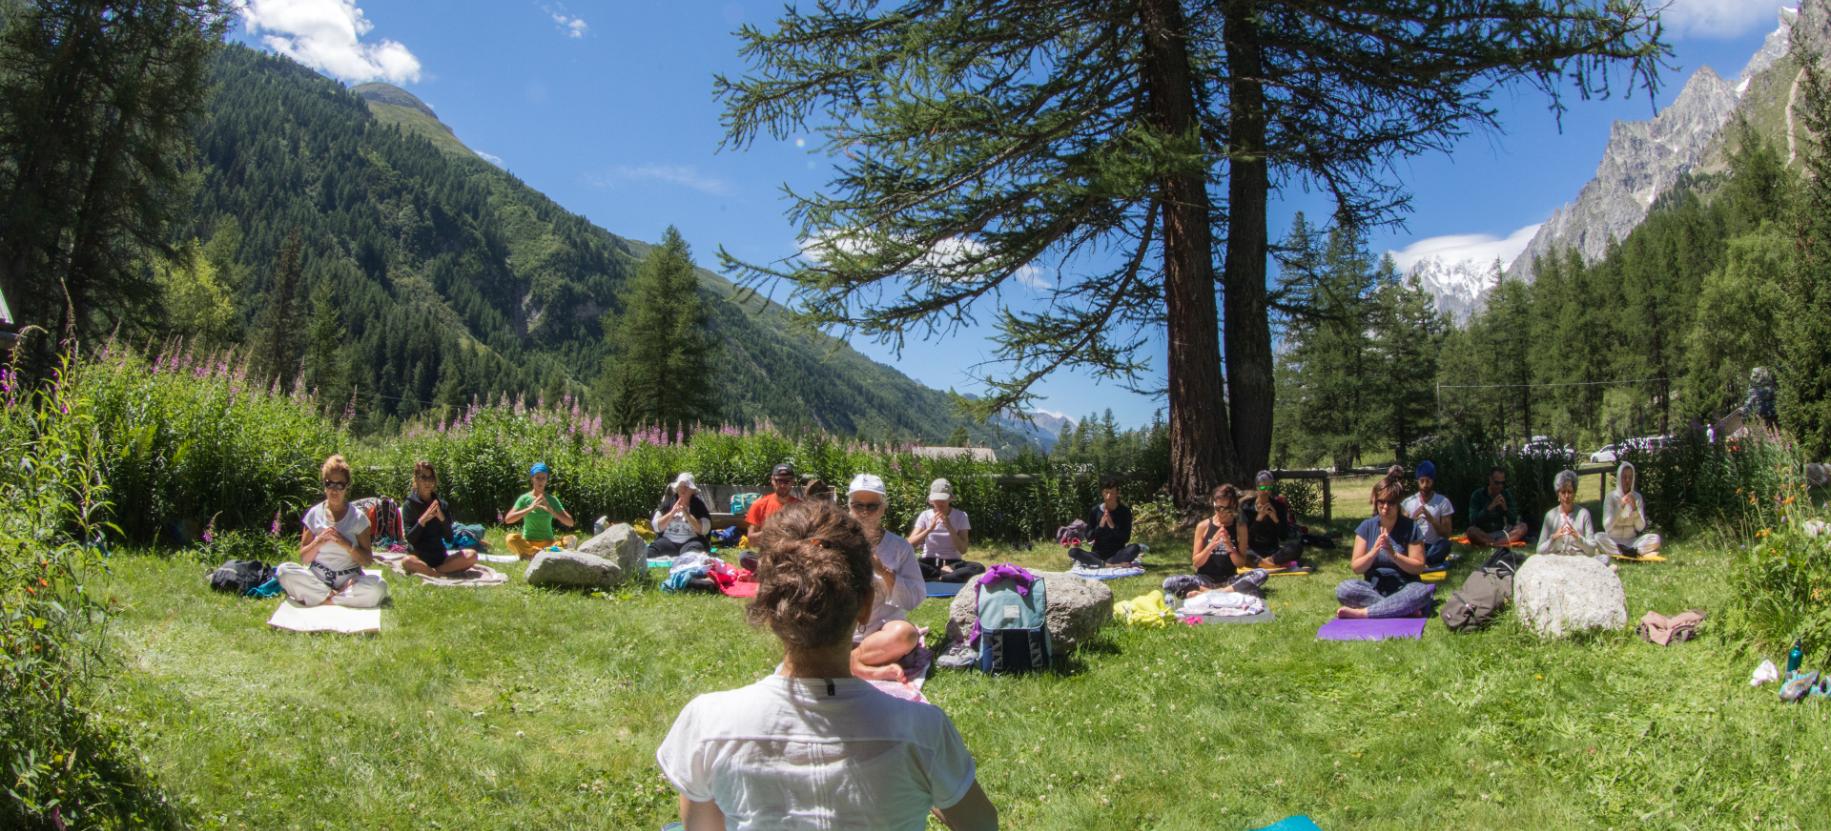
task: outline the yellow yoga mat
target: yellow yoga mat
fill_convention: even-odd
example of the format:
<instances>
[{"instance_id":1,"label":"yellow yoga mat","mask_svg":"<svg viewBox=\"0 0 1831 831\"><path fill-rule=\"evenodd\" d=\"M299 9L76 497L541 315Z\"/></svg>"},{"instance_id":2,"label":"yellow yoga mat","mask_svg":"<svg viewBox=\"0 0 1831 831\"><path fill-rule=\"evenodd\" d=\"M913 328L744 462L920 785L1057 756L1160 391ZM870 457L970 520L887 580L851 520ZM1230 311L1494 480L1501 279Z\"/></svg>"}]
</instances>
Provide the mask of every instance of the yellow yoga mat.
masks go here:
<instances>
[{"instance_id":1,"label":"yellow yoga mat","mask_svg":"<svg viewBox=\"0 0 1831 831\"><path fill-rule=\"evenodd\" d=\"M1657 563L1663 563L1668 561L1663 555L1654 554L1635 557L1629 557L1617 554L1611 555L1613 559L1626 562Z\"/></svg>"},{"instance_id":2,"label":"yellow yoga mat","mask_svg":"<svg viewBox=\"0 0 1831 831\"><path fill-rule=\"evenodd\" d=\"M1447 570L1424 571L1418 575L1419 579L1423 582L1432 583L1437 583L1446 580L1448 574Z\"/></svg>"}]
</instances>

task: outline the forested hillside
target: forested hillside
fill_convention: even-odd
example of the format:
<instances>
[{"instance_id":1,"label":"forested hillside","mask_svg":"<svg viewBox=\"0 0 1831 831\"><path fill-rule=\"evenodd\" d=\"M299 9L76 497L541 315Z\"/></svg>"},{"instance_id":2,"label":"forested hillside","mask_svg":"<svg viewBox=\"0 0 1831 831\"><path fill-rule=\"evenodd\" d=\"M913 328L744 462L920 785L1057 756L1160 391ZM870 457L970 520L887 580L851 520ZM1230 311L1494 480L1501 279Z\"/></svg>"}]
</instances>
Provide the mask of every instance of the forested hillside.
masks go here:
<instances>
[{"instance_id":1,"label":"forested hillside","mask_svg":"<svg viewBox=\"0 0 1831 831\"><path fill-rule=\"evenodd\" d=\"M350 411L359 429L387 429L430 410L509 395L598 402L600 377L617 358L604 333L618 324L623 287L649 246L605 232L468 151L414 97L387 86L352 92L289 60L231 44L214 60L214 93L198 133L198 182L189 259L162 266L160 276L177 328L207 347L235 346L297 366L299 381L332 406ZM788 430L814 428L879 440L939 440L963 425L977 441L995 446L1016 442L1012 433L958 417L946 397L824 335L795 329L783 310L754 297L740 299L731 283L701 270L701 288L712 330L717 418L730 423L769 421ZM292 236L298 236L296 268L283 255Z\"/></svg>"}]
</instances>

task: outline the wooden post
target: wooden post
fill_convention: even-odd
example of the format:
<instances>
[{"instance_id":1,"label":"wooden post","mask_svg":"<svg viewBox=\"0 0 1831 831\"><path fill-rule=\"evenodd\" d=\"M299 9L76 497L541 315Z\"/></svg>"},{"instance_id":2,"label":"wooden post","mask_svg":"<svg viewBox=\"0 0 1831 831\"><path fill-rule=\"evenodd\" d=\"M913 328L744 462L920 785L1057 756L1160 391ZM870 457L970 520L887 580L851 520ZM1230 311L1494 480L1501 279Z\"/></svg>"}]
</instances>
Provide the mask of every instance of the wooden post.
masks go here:
<instances>
[{"instance_id":1,"label":"wooden post","mask_svg":"<svg viewBox=\"0 0 1831 831\"><path fill-rule=\"evenodd\" d=\"M1331 480L1329 476L1325 474L1322 478L1322 491L1324 503L1324 520L1325 524L1332 524L1332 497Z\"/></svg>"}]
</instances>

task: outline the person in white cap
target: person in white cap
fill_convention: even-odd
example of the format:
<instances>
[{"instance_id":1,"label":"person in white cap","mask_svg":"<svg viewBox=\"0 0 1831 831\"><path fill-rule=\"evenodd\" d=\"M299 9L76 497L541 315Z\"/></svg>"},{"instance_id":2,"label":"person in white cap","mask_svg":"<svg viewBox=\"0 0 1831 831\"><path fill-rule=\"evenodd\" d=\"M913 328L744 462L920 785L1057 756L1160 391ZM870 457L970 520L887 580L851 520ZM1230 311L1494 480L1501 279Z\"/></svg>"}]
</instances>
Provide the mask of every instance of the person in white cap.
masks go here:
<instances>
[{"instance_id":1,"label":"person in white cap","mask_svg":"<svg viewBox=\"0 0 1831 831\"><path fill-rule=\"evenodd\" d=\"M871 680L906 680L899 662L921 644L921 632L905 618L926 598L925 586L914 549L906 539L885 529L882 524L887 498L885 485L879 476L859 473L849 485L847 507L873 545L874 593L870 617L855 631L851 670L855 676Z\"/></svg>"},{"instance_id":2,"label":"person in white cap","mask_svg":"<svg viewBox=\"0 0 1831 831\"><path fill-rule=\"evenodd\" d=\"M711 514L708 507L698 495L696 483L691 473L682 472L667 487L651 519L651 526L658 534L645 555L650 558L670 558L691 552L710 553Z\"/></svg>"},{"instance_id":3,"label":"person in white cap","mask_svg":"<svg viewBox=\"0 0 1831 831\"><path fill-rule=\"evenodd\" d=\"M945 479L936 479L930 485L928 497L930 507L917 517L908 541L922 548L921 566L926 579L947 582L964 582L984 572L984 565L963 560L970 543L970 523L967 513L952 506L953 490L951 483Z\"/></svg>"}]
</instances>

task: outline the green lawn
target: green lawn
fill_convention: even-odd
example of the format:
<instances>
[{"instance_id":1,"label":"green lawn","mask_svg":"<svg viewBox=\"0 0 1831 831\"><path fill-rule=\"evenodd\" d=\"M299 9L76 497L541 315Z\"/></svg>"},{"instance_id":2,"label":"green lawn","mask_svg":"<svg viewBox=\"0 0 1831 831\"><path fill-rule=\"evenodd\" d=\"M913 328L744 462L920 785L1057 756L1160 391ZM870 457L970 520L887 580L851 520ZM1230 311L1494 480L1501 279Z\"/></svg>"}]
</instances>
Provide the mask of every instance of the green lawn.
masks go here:
<instances>
[{"instance_id":1,"label":"green lawn","mask_svg":"<svg viewBox=\"0 0 1831 831\"><path fill-rule=\"evenodd\" d=\"M1529 828L1821 828L1831 821L1831 706L1779 704L1772 686L1753 691L1746 682L1755 660L1713 636L1662 650L1623 633L1541 644L1510 616L1487 633L1452 635L1433 619L1421 643L1316 643L1313 631L1335 607L1331 587L1347 572L1339 548L1316 577L1275 579L1269 601L1279 619L1270 625L1130 630L1115 624L1056 675L1007 679L948 672L929 681L927 695L952 716L980 764L980 779L1011 829L1246 829L1305 812L1326 829ZM635 589L611 598L533 590L520 582L484 590L430 588L390 575L394 599L379 637L302 636L268 631L263 622L276 603L213 595L194 561L127 554L113 559L106 589L120 612L109 630L124 669L104 689L104 710L131 728L154 776L175 795L198 828L656 828L673 817L674 797L653 763L654 750L681 706L696 693L744 685L770 671L778 657L771 639L744 626L740 601ZM1680 545L1667 565L1623 566L1632 618L1647 610L1716 609L1723 599L1721 552ZM1112 584L1120 600L1151 590L1185 552L1186 543L1157 546L1151 575ZM1052 569L1067 565L1057 547L978 553ZM915 618L939 629L945 602L929 601Z\"/></svg>"}]
</instances>

